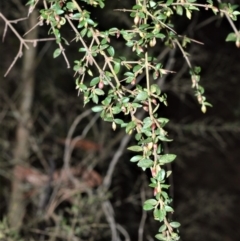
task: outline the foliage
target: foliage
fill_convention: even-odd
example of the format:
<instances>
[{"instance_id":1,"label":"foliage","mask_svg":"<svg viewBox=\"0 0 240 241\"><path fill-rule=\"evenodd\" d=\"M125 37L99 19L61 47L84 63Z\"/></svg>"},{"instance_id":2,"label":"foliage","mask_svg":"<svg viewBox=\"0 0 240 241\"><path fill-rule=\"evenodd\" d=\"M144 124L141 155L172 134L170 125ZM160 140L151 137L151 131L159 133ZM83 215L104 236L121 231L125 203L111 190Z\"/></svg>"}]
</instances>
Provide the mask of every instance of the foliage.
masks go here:
<instances>
[{"instance_id":1,"label":"foliage","mask_svg":"<svg viewBox=\"0 0 240 241\"><path fill-rule=\"evenodd\" d=\"M226 16L235 31L229 35L226 40L235 42L238 48L240 39L239 34L232 22L240 12L236 11L236 5L220 4L216 8L211 0L204 4L198 3L194 0L178 1L169 0L165 2L148 0L137 0L131 9L118 9L117 11L129 13L133 21L133 27L129 29L119 29L115 27L102 31L98 28L98 24L91 16L91 12L86 10L75 0L70 1L48 0L41 11L40 24L46 24L50 26L49 34L53 34L59 47L53 53L54 59L62 54L66 60L67 66L70 66L62 44L71 44L61 35L61 28L67 24L75 33L75 41L80 43L79 52L79 59L74 61L74 68L76 79L76 87L79 93L83 93L85 106L90 100L97 105L92 108L92 112L99 112L103 120L112 123L112 129L116 130L118 126L125 129L127 134L135 133L136 144L127 148L131 151L139 153L131 158L130 162L136 162L138 166L144 170L150 169L152 174L150 186L153 190L153 198L146 200L143 206L144 210L153 210L154 219L162 223L156 238L160 240L179 240L178 228L181 227L179 223L170 219L169 214L175 212L171 206L171 200L167 191L169 187L166 180L172 173L166 170L166 164L171 163L177 156L173 154L164 154L163 143L172 141L164 128L169 120L161 116L160 109L162 105L167 106L167 95L160 90L157 80L165 75L174 72L165 68L154 55L152 50L158 44L166 45L170 48L179 48L189 67L189 72L196 97L201 107L201 111L205 114L207 106L211 106L206 100L203 87L199 84L201 68L191 64L186 48L194 40L186 36L179 35L174 29L174 17L177 15L191 19L193 12L203 8L212 10L214 14L222 14ZM112 42L119 38L124 39L128 48L132 51L130 60L126 56L122 56L116 51ZM104 0L87 0L81 1L94 7L104 8ZM38 1L32 0L28 2L29 8L30 14ZM86 81L86 76L91 76L91 82Z\"/></svg>"},{"instance_id":2,"label":"foliage","mask_svg":"<svg viewBox=\"0 0 240 241\"><path fill-rule=\"evenodd\" d=\"M171 48L178 47L189 64L192 86L195 90L197 98L201 106L202 112L206 113L206 106L211 106L206 100L203 87L199 85L201 67L192 67L184 48L193 40L185 36L179 36L174 29L172 22L172 16L186 14L187 18L191 19L193 11L199 11L200 6L212 10L214 14L223 13L235 21L239 12L235 10L236 6L221 3L217 9L210 0L205 5L199 4L192 0L182 2L169 0L165 3L156 1L139 0L128 10L118 10L129 12L134 22L132 29L118 29L114 27L106 31L100 31L97 27L97 23L91 17L91 13L81 7L75 0L69 1L55 1L48 1L49 5L45 4L45 9L41 10L41 20L50 25L50 33L55 35L58 45L63 40L60 29L67 22L75 33L75 40L83 46L78 49L84 56L75 61L74 69L76 77L76 85L78 90L84 94L84 105L91 101L98 105L91 109L95 112L100 112L103 120L111 122L114 131L118 126L125 128L126 134L131 134L135 131L136 145L129 147L131 151L141 153L132 157L131 160L144 170L150 167L152 175L150 187L154 188L154 198L145 201L143 210L153 210L154 218L162 223L156 238L160 240L179 240L178 230L180 223L167 220L168 213L173 213L173 208L168 205L172 202L167 192L166 178L171 175L171 171L165 171L164 166L176 158L175 154L163 154L162 142L171 141L163 127L167 124L168 119L159 116L159 108L162 104L167 105L167 97L155 82L159 78L172 71L164 69L162 64L153 56L149 54L149 49L154 47L157 43L161 43ZM127 59L123 56L118 55L111 43L112 39L121 37L126 41L126 45L132 50L131 59ZM104 0L86 0L85 2L95 7L104 8ZM239 39L236 32L235 37L228 36L227 41L236 41L237 47ZM54 59L64 51L60 46L53 54ZM145 110L147 116L142 119L138 117L138 111ZM87 74L93 77L89 84L84 81ZM102 58L104 63L102 67L96 59ZM140 77L143 72L146 78L140 83ZM34 0L28 3L34 5ZM122 113L129 118L123 117Z\"/></svg>"}]
</instances>

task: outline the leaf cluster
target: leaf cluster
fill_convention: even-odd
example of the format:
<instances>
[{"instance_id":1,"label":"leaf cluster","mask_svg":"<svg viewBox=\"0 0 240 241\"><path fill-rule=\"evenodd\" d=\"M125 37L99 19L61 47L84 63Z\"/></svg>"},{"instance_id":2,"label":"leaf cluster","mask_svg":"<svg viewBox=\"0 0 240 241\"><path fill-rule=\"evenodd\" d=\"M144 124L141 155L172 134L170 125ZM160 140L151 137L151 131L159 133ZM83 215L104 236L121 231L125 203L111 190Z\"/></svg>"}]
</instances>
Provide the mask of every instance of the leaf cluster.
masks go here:
<instances>
[{"instance_id":1,"label":"leaf cluster","mask_svg":"<svg viewBox=\"0 0 240 241\"><path fill-rule=\"evenodd\" d=\"M137 0L131 9L117 9L120 11L129 13L133 24L131 29L120 29L113 27L105 31L98 30L98 24L91 16L91 12L86 11L76 0L48 0L41 12L41 21L50 26L49 33L54 35L59 46L53 54L54 59L65 52L60 43L70 44L61 35L61 27L67 24L75 32L74 40L79 43L79 59L74 60L74 67L76 82L76 89L83 94L84 104L91 102L97 104L91 109L95 112L100 112L102 119L111 123L114 131L117 127L124 128L127 134L135 133L136 144L128 148L131 151L139 153L131 158L130 162L135 162L142 170L150 169L152 174L150 186L153 190L153 198L146 200L143 206L144 210L153 210L154 219L161 223L156 239L170 241L179 240L178 230L180 223L168 219L168 213L175 212L171 206L171 200L167 191L169 187L166 183L166 179L171 175L171 171L165 171L164 166L176 158L175 154L165 154L161 143L172 141L164 128L168 121L160 112L160 106L167 105L167 97L156 83L156 80L173 71L162 68L163 64L158 62L155 56L151 56L149 50L159 44L172 48L178 48L188 64L193 87L202 112L206 113L206 107L211 105L206 100L203 87L199 85L201 68L192 66L186 51L187 45L194 41L186 36L179 35L174 29L172 17L176 15L185 16L190 20L194 11L199 11L200 8L211 9L213 13L225 15L231 24L240 12L236 11L236 6L228 4L221 4L216 8L212 1L208 0L206 4L199 3L195 0L178 1L170 0L166 1L142 0ZM116 52L112 42L121 37L125 41L127 46L132 53L130 60ZM94 7L104 8L104 0L84 0L83 2ZM239 48L239 32L235 31L227 37L227 41L235 41ZM33 7L37 1L31 0L27 3ZM86 82L86 76L90 76L91 82ZM145 113L145 117L141 117L140 113ZM97 59L103 59L102 64ZM145 78L140 78L143 74Z\"/></svg>"}]
</instances>

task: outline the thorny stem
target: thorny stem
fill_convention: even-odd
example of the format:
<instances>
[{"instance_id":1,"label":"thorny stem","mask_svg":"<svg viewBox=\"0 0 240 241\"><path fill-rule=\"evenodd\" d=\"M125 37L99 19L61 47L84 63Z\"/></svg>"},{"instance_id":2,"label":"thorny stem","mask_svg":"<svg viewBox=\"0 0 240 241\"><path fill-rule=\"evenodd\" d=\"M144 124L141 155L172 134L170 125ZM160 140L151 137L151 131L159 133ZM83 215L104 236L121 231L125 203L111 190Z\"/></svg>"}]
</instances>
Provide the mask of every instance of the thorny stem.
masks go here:
<instances>
[{"instance_id":1,"label":"thorny stem","mask_svg":"<svg viewBox=\"0 0 240 241\"><path fill-rule=\"evenodd\" d=\"M28 49L29 49L29 47L25 42L25 41L18 33L12 25L8 20L9 19L6 19L2 13L0 13L0 17L4 20L5 24L9 26L19 40L22 44L23 45Z\"/></svg>"},{"instance_id":2,"label":"thorny stem","mask_svg":"<svg viewBox=\"0 0 240 241\"><path fill-rule=\"evenodd\" d=\"M19 39L20 43L19 49L18 52L13 61L4 75L4 77L6 77L15 64L19 57L20 58L22 55L22 50L23 46L29 49L29 46L25 43L33 43L33 44L35 48L36 42L45 41L50 41L55 40L55 38L51 38L35 39L26 39L22 38L16 30L12 25L11 23L16 23L19 21L21 21L26 19L28 18L23 18L15 20L10 20L10 21L6 18L5 17L1 12L0 14L0 18L2 18L6 25L5 30L4 28L3 40L4 42L4 38L7 31L7 26L11 29L17 38Z\"/></svg>"}]
</instances>

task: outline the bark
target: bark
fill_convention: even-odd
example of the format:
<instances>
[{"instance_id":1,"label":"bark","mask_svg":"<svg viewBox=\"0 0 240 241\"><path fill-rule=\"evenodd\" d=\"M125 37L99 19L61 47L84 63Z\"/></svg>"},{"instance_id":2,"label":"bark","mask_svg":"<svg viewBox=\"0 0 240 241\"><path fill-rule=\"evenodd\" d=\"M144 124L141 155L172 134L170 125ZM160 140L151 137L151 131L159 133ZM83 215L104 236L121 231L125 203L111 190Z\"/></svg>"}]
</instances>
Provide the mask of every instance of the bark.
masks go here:
<instances>
[{"instance_id":1,"label":"bark","mask_svg":"<svg viewBox=\"0 0 240 241\"><path fill-rule=\"evenodd\" d=\"M23 56L23 63L20 77L21 79L21 95L19 103L19 111L21 119L19 121L16 131L16 144L15 148L13 152L14 163L12 181L12 189L9 202L8 217L10 227L15 229L17 232L21 227L22 223L25 212L26 201L23 194L24 187L18 178L17 172L19 166L25 166L28 164L29 150L29 138L32 126L31 119L31 109L33 101L35 76L34 73L36 52L36 48L29 44L29 50L25 50ZM36 25L37 21L37 12L34 11L29 17L28 22L28 27L29 29ZM26 38L32 39L36 39L38 34L37 28L36 28L28 34Z\"/></svg>"}]
</instances>

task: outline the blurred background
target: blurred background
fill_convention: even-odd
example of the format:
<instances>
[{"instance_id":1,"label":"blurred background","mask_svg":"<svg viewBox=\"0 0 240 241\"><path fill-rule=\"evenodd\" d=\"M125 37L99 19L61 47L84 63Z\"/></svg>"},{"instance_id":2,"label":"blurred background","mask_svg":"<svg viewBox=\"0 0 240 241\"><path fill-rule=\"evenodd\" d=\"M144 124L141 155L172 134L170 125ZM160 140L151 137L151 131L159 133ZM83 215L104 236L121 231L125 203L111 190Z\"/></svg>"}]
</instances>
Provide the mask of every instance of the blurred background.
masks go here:
<instances>
[{"instance_id":1,"label":"blurred background","mask_svg":"<svg viewBox=\"0 0 240 241\"><path fill-rule=\"evenodd\" d=\"M144 172L133 163L129 162L132 154L125 149L133 140L120 129L113 131L110 123L103 122L98 115L90 111L92 105L88 104L83 108L83 97L78 95L75 85L73 61L82 58L78 51L80 44L73 41L69 46L63 46L71 68L67 68L65 59L61 56L53 60L53 53L57 47L55 40L25 42L17 37L10 28L4 28L7 21L21 36L38 23L38 12L33 12L28 19L20 19L27 16L29 8L25 6L26 1L10 0L0 2L0 36L3 41L0 44L0 230L0 240L6 241L35 240L66 240L70 241L91 240L98 241L111 240L145 240L152 241L160 225L153 218L151 212L147 213L142 210L142 204L146 198L152 198L152 190L148 186L150 173ZM226 19L214 15L209 11L194 12L193 20L177 16L173 19L177 32L181 35L187 35L205 44L193 43L187 47L192 64L202 67L201 82L205 89L208 100L214 107L207 110L207 114L202 114L192 89L187 65L179 49L168 49L159 41L152 52L166 68L177 72L168 75L161 80L162 91L168 95L168 107L162 107L160 115L171 120L166 129L173 141L164 146L164 152L177 154L177 159L170 167L174 172L169 181L171 185L170 194L173 199L174 212L173 219L181 223L181 240L190 241L240 241L240 206L240 120L240 69L239 65L240 51L233 42L226 43L225 39L232 30ZM130 8L134 1L114 1L106 0L106 9L89 8L84 2L81 6L92 12L93 19L98 22L100 30L105 30L110 27L131 28L132 20L127 13L112 10L120 8ZM23 38L29 39L52 38L48 33L49 27L45 25L37 27ZM119 38L113 44L117 53L131 58L131 49L126 47L123 39ZM61 30L64 38L70 42L75 37L73 32L65 25ZM11 66L16 56L20 57L22 51L23 55ZM24 49L24 42L29 46L29 50ZM239 28L239 21L235 21L236 27ZM42 9L40 2L36 9Z\"/></svg>"}]
</instances>

